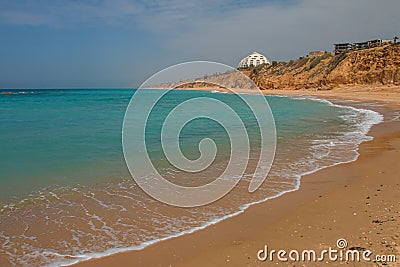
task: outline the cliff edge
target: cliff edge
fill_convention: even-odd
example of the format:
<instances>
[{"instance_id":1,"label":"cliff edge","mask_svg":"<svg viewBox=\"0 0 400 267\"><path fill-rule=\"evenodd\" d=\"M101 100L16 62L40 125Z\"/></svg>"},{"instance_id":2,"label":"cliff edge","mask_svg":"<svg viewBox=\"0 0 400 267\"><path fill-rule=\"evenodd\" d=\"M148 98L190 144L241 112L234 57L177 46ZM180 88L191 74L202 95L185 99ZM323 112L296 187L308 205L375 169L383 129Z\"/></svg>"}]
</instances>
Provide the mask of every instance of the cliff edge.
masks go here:
<instances>
[{"instance_id":1,"label":"cliff edge","mask_svg":"<svg viewBox=\"0 0 400 267\"><path fill-rule=\"evenodd\" d=\"M326 90L346 86L368 85L369 86L381 86L400 85L400 44L391 44L383 46L362 50L344 52L338 55L334 56L330 53L326 52L316 56L301 57L296 60L292 60L288 62L274 62L270 65L263 65L242 71L253 80L260 89L307 89L311 88L315 89Z\"/></svg>"}]
</instances>

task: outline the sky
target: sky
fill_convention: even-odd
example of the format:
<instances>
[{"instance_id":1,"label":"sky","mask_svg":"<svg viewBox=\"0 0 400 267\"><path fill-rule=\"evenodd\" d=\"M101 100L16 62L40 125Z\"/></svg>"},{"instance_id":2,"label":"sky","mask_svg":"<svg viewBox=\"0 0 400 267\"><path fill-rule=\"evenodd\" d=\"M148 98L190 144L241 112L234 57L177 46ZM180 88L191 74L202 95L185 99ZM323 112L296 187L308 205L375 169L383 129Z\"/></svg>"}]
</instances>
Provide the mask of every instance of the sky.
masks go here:
<instances>
[{"instance_id":1,"label":"sky","mask_svg":"<svg viewBox=\"0 0 400 267\"><path fill-rule=\"evenodd\" d=\"M219 62L235 67L241 59L254 51L262 53L271 60L284 61L306 55L309 51L316 50L332 51L334 42L353 42L374 39L390 39L395 35L400 35L400 0L255 0L173 0L169 1L153 0L148 1L126 0L0 0L0 88L114 88L137 87L156 72L172 65L189 61L202 60Z\"/></svg>"}]
</instances>

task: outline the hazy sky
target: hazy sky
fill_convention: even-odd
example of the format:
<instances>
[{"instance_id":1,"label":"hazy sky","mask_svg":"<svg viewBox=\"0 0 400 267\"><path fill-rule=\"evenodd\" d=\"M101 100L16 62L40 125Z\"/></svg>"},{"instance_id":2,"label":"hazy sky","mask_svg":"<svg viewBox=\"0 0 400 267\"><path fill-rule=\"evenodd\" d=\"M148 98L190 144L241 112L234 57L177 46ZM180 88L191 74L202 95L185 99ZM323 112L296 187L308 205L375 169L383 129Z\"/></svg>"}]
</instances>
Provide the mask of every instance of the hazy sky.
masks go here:
<instances>
[{"instance_id":1,"label":"hazy sky","mask_svg":"<svg viewBox=\"0 0 400 267\"><path fill-rule=\"evenodd\" d=\"M164 1L114 0L24 0L0 0L0 88L103 87L123 87L138 86L154 73L174 64L195 60L208 60L236 66L240 59L253 51L257 51L264 54L271 60L286 60L307 54L309 50L326 50L331 51L335 42L358 41L376 38L390 39L395 35L400 35L400 0L280 0L252 1L230 0L201 0L197 1L181 0Z\"/></svg>"}]
</instances>

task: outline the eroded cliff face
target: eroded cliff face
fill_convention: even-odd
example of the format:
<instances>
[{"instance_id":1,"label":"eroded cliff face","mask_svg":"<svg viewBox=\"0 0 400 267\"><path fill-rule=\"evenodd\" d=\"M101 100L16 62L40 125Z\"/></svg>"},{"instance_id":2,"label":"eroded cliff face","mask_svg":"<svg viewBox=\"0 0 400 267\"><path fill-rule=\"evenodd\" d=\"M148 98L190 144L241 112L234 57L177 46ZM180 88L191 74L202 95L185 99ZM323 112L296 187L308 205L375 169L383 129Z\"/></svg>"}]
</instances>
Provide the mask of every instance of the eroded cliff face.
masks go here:
<instances>
[{"instance_id":1,"label":"eroded cliff face","mask_svg":"<svg viewBox=\"0 0 400 267\"><path fill-rule=\"evenodd\" d=\"M364 50L347 52L336 56L333 56L329 53L313 57L304 57L297 60L256 67L245 73L262 89L329 89L344 86L366 85L371 86L396 85L400 85L400 44L393 44Z\"/></svg>"},{"instance_id":2,"label":"eroded cliff face","mask_svg":"<svg viewBox=\"0 0 400 267\"><path fill-rule=\"evenodd\" d=\"M328 52L312 56L302 57L296 60L285 62L274 63L270 65L263 65L248 69L243 69L239 71L230 71L220 74L220 73L195 79L183 81L166 83L152 87L155 88L180 88L195 89L220 88L243 89L256 89L251 80L261 89L313 89L326 90L340 87L365 86L383 86L400 85L400 44L392 44L384 46L358 51L351 51L335 56Z\"/></svg>"},{"instance_id":3,"label":"eroded cliff face","mask_svg":"<svg viewBox=\"0 0 400 267\"><path fill-rule=\"evenodd\" d=\"M252 72L247 70L240 72L236 70L232 70L225 73L220 73L207 76L189 80L182 80L178 82L163 83L163 84L152 86L152 88L165 88L188 89L228 89L226 88L235 89L256 89L256 87L252 81L248 77Z\"/></svg>"}]
</instances>

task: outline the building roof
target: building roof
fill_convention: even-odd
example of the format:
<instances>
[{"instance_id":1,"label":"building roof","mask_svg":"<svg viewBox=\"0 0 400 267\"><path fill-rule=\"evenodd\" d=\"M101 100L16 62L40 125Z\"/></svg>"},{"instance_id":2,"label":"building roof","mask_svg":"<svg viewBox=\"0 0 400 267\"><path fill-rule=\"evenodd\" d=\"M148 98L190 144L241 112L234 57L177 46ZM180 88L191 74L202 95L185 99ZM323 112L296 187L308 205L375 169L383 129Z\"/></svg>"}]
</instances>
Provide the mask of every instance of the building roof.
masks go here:
<instances>
[{"instance_id":1,"label":"building roof","mask_svg":"<svg viewBox=\"0 0 400 267\"><path fill-rule=\"evenodd\" d=\"M269 60L263 55L257 52L254 52L252 53L241 60L238 65L239 68L246 68L252 66L257 66L263 64L270 64Z\"/></svg>"}]
</instances>

